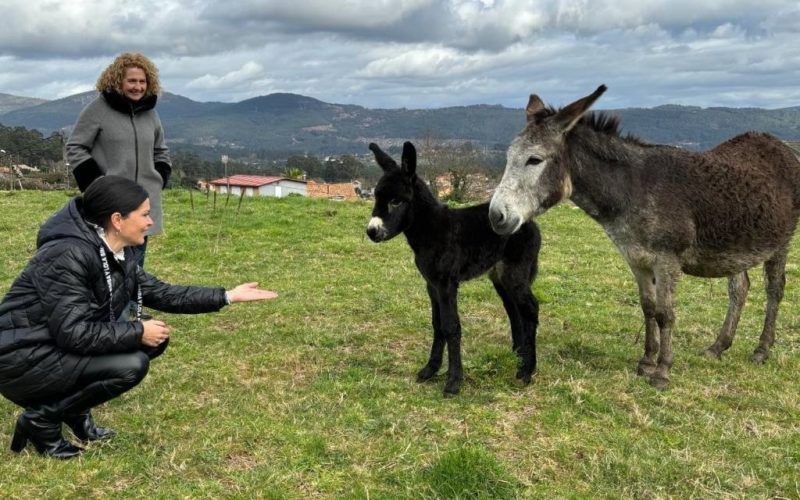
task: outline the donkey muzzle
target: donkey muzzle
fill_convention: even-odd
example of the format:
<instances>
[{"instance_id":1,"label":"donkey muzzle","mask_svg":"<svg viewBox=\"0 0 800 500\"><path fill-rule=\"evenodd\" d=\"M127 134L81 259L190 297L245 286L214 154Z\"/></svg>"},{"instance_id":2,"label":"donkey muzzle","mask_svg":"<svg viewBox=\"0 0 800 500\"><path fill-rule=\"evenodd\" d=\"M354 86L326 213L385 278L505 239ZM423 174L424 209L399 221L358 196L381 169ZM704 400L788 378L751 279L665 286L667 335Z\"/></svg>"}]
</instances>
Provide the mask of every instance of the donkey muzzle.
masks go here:
<instances>
[{"instance_id":1,"label":"donkey muzzle","mask_svg":"<svg viewBox=\"0 0 800 500\"><path fill-rule=\"evenodd\" d=\"M489 220L493 230L498 234L503 235L508 235L513 233L522 225L520 217L513 212L502 206L496 206L494 202L491 202L489 210Z\"/></svg>"},{"instance_id":2,"label":"donkey muzzle","mask_svg":"<svg viewBox=\"0 0 800 500\"><path fill-rule=\"evenodd\" d=\"M387 235L387 231L385 227L381 218L377 217L373 217L369 222L366 231L367 236L374 242L381 242L385 240Z\"/></svg>"}]
</instances>

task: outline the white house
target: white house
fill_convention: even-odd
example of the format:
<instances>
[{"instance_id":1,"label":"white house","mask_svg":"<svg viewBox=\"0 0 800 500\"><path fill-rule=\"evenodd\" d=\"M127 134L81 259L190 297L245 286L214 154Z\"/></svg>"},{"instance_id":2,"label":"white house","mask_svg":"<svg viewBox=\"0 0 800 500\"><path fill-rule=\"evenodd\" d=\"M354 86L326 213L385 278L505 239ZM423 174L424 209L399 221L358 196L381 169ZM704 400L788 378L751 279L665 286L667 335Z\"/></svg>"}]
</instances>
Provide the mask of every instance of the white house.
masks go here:
<instances>
[{"instance_id":1,"label":"white house","mask_svg":"<svg viewBox=\"0 0 800 500\"><path fill-rule=\"evenodd\" d=\"M263 196L284 197L292 193L307 196L307 192L306 181L291 179L282 177L247 175L234 175L229 177L214 180L209 183L216 187L216 191L221 194L227 194L230 186L230 194L238 196L243 194L246 196Z\"/></svg>"}]
</instances>

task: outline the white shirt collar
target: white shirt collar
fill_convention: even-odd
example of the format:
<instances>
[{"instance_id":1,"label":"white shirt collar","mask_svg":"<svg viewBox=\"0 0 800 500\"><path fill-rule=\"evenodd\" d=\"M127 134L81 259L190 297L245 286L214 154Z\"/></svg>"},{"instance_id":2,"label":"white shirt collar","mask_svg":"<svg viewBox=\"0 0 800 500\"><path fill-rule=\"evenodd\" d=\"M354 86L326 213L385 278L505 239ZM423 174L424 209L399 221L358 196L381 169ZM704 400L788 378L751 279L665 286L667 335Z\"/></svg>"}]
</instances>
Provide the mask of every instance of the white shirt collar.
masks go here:
<instances>
[{"instance_id":1,"label":"white shirt collar","mask_svg":"<svg viewBox=\"0 0 800 500\"><path fill-rule=\"evenodd\" d=\"M106 237L104 228L95 225L94 229L105 244L108 249L111 250L116 260L121 261L125 260L124 252L124 248L117 252L113 252L113 250L110 245Z\"/></svg>"}]
</instances>

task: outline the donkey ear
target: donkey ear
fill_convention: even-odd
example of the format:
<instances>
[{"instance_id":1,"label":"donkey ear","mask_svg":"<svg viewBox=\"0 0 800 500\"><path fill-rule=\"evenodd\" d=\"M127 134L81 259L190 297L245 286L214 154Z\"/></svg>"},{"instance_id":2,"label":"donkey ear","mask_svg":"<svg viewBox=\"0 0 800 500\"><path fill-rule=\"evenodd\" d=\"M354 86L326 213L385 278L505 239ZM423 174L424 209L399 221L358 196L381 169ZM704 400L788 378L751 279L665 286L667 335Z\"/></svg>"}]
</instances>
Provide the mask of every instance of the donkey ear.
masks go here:
<instances>
[{"instance_id":1,"label":"donkey ear","mask_svg":"<svg viewBox=\"0 0 800 500\"><path fill-rule=\"evenodd\" d=\"M376 161L383 171L387 172L395 169L399 168L396 162L388 155L383 151L374 143L370 143L368 147L373 153L375 157Z\"/></svg>"},{"instance_id":2,"label":"donkey ear","mask_svg":"<svg viewBox=\"0 0 800 500\"><path fill-rule=\"evenodd\" d=\"M531 94L526 109L526 118L529 123L534 121L538 122L540 117L544 115L546 111L544 102L535 94Z\"/></svg>"},{"instance_id":3,"label":"donkey ear","mask_svg":"<svg viewBox=\"0 0 800 500\"><path fill-rule=\"evenodd\" d=\"M403 148L402 159L401 161L402 165L402 169L407 175L411 177L415 175L416 171L417 161L417 157L415 148L411 142L405 142Z\"/></svg>"},{"instance_id":4,"label":"donkey ear","mask_svg":"<svg viewBox=\"0 0 800 500\"><path fill-rule=\"evenodd\" d=\"M593 93L568 105L557 113L554 119L559 125L563 133L569 131L592 105L608 88L604 85L600 85Z\"/></svg>"}]
</instances>

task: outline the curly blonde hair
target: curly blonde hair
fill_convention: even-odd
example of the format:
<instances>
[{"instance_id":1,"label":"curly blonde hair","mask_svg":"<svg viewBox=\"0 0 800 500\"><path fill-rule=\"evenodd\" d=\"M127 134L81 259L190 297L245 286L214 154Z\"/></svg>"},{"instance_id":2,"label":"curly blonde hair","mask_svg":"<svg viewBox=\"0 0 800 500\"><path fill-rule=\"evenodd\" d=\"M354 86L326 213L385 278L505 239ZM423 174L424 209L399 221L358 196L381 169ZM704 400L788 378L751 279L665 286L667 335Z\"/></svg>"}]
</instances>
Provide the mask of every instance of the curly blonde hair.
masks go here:
<instances>
[{"instance_id":1,"label":"curly blonde hair","mask_svg":"<svg viewBox=\"0 0 800 500\"><path fill-rule=\"evenodd\" d=\"M157 67L148 58L139 53L130 53L126 52L119 55L114 60L102 73L98 79L96 85L97 90L100 92L112 90L122 94L122 85L126 69L134 67L144 70L147 81L146 96L153 95L159 95L162 91L159 80Z\"/></svg>"}]
</instances>

